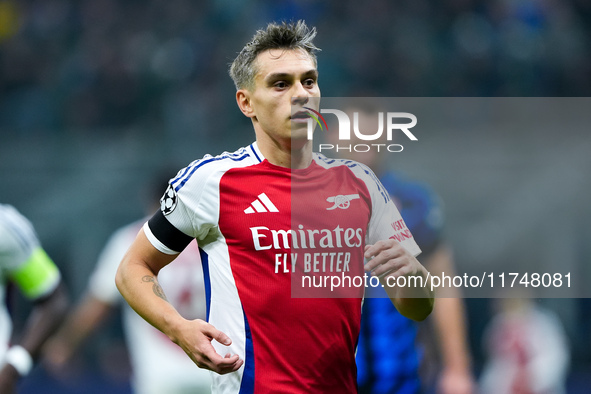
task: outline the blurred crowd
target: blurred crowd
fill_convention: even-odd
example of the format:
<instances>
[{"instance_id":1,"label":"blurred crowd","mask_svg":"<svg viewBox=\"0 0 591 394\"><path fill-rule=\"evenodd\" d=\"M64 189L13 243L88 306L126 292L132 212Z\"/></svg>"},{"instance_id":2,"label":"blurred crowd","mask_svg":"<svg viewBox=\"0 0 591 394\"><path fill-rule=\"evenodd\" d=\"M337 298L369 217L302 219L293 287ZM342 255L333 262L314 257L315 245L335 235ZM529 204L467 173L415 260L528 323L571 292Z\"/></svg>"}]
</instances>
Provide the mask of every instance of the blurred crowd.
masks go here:
<instances>
[{"instance_id":1,"label":"blurred crowd","mask_svg":"<svg viewBox=\"0 0 591 394\"><path fill-rule=\"evenodd\" d=\"M232 94L232 86L226 71L229 62L252 32L270 20L304 18L319 29L318 44L323 50L320 67L324 96L584 96L591 90L591 55L590 51L591 7L585 0L467 0L335 1L290 0L279 2L268 0L244 1L134 0L1 0L0 5L0 129L21 133L89 133L100 129L157 127L173 134L187 132L210 133L228 113L238 116L227 96Z\"/></svg>"}]
</instances>

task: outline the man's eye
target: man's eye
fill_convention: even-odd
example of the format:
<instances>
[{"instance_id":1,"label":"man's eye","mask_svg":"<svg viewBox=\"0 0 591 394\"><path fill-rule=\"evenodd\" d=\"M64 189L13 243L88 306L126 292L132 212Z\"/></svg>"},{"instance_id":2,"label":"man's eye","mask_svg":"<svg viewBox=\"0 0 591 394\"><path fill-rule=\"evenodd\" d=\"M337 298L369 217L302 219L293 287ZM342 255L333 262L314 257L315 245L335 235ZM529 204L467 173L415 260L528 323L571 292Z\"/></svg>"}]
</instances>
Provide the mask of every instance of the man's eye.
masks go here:
<instances>
[{"instance_id":1,"label":"man's eye","mask_svg":"<svg viewBox=\"0 0 591 394\"><path fill-rule=\"evenodd\" d=\"M304 85L307 86L313 86L315 84L315 80L311 79L308 79L304 81Z\"/></svg>"},{"instance_id":2,"label":"man's eye","mask_svg":"<svg viewBox=\"0 0 591 394\"><path fill-rule=\"evenodd\" d=\"M287 84L285 82L281 81L274 83L274 87L282 89L287 87Z\"/></svg>"}]
</instances>

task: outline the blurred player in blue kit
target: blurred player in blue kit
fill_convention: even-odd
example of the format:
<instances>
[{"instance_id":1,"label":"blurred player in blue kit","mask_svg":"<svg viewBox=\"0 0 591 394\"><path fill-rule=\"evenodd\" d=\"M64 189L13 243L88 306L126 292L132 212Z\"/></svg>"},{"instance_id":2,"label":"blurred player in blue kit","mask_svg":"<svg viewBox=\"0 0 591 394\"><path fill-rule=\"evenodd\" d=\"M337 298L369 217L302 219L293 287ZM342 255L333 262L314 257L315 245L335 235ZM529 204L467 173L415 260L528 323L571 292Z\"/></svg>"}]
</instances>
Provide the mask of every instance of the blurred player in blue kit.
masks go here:
<instances>
[{"instance_id":1,"label":"blurred player in blue kit","mask_svg":"<svg viewBox=\"0 0 591 394\"><path fill-rule=\"evenodd\" d=\"M358 369L358 381L360 393L377 394L415 394L427 390L426 384L421 382L420 370L424 354L423 346L417 341L418 325L401 315L386 297L383 288L368 286L362 312L362 323L356 358ZM358 152L340 149L338 153L340 157L364 163L375 172L397 206L406 224L422 251L419 259L433 275L443 272L450 276L454 271L452 251L443 238L443 217L440 199L427 185L408 179L401 174L387 169L384 162L384 156L392 153L374 151ZM459 299L460 293L447 289L445 296L436 300L432 318L437 340L442 365L436 386L437 394L473 394L475 385L470 366L470 360L466 339L466 327L463 302ZM358 111L358 120L361 132L365 129L376 132L378 111L368 102L359 101L346 110L347 115ZM337 138L334 134L329 134L329 138ZM330 141L334 144L339 141Z\"/></svg>"},{"instance_id":2,"label":"blurred player in blue kit","mask_svg":"<svg viewBox=\"0 0 591 394\"><path fill-rule=\"evenodd\" d=\"M66 312L68 304L67 295L61 283L61 276L59 270L43 249L31 223L12 206L0 203L0 393L7 394L15 392L18 380L30 372L43 344L59 323ZM24 296L33 303L33 308L28 317L24 331L18 333L18 341L11 341L12 325L5 300L8 283L14 283Z\"/></svg>"}]
</instances>

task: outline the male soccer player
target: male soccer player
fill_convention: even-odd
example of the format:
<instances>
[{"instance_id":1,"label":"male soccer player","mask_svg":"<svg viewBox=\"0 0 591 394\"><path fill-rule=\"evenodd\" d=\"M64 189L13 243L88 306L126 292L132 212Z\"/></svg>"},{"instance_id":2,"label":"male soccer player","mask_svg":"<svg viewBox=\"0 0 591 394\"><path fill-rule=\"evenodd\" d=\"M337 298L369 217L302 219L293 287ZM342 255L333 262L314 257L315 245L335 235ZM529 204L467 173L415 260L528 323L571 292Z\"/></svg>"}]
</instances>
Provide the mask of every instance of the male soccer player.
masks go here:
<instances>
[{"instance_id":1,"label":"male soccer player","mask_svg":"<svg viewBox=\"0 0 591 394\"><path fill-rule=\"evenodd\" d=\"M306 105L311 97L319 97L318 75L313 38L316 32L301 21L295 23L269 24L265 30L259 30L233 62L230 71L237 88L236 99L241 112L251 120L255 131L256 142L233 153L205 157L192 163L171 180L162 200L162 209L146 223L120 265L116 279L119 290L137 312L179 344L198 366L214 371L212 391L216 393L352 393L357 392L354 354L360 326L361 298L291 298L291 274L296 269L316 268L340 270L339 274L363 274L363 258L369 259L364 268L383 280L408 275L427 278L428 273L415 257L420 251L411 236L399 243L392 238L404 225L396 208L371 171L362 165L327 159L312 152L312 142L307 139ZM205 270L209 322L183 319L151 281L194 237L198 240ZM428 287L419 289L389 288L388 294L400 312L415 320L425 319L432 310L433 299ZM346 198L348 202L331 209L335 200ZM331 262L321 261L325 256L333 256Z\"/></svg>"},{"instance_id":2,"label":"male soccer player","mask_svg":"<svg viewBox=\"0 0 591 394\"><path fill-rule=\"evenodd\" d=\"M122 311L126 342L130 355L133 372L132 384L135 394L185 394L192 393L205 394L210 392L211 381L208 371L198 369L179 347L170 341L168 337L151 326L126 305ZM121 297L115 285L114 279L119 263L146 219L142 219L118 229L111 237L101 253L95 269L90 278L87 293L83 300L67 318L54 337L49 340L44 351L48 364L55 370L65 367L68 361L79 346L107 317L108 313L120 303ZM199 252L196 242L191 242L175 262L161 271L157 281L152 283L155 287L158 283L166 290L167 298L184 317L193 319L198 318L205 319L205 296ZM150 185L148 211L152 213L168 178L164 179L158 178L154 184Z\"/></svg>"},{"instance_id":3,"label":"male soccer player","mask_svg":"<svg viewBox=\"0 0 591 394\"><path fill-rule=\"evenodd\" d=\"M61 283L61 277L58 269L42 248L31 223L12 206L0 203L0 393L7 394L15 392L18 380L29 373L41 347L66 312L68 303L66 294ZM34 307L29 316L24 332L18 334L20 341L11 343L12 324L6 307L5 296L7 282L13 282L26 297L34 303Z\"/></svg>"}]
</instances>

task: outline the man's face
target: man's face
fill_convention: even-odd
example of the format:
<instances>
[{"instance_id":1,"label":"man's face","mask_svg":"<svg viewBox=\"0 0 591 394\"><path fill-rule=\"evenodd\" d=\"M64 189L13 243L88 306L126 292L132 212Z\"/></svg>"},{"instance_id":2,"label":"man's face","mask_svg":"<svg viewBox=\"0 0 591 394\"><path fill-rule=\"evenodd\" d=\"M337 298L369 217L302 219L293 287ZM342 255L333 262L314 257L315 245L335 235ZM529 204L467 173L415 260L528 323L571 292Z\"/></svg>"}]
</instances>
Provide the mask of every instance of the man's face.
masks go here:
<instances>
[{"instance_id":1,"label":"man's face","mask_svg":"<svg viewBox=\"0 0 591 394\"><path fill-rule=\"evenodd\" d=\"M317 83L318 73L314 61L307 52L300 50L287 50L277 49L263 52L258 55L256 61L258 72L255 78L255 89L250 92L255 124L255 128L263 132L273 140L284 139L306 139L308 117L291 116L308 103L308 97L320 97L320 90Z\"/></svg>"}]
</instances>

